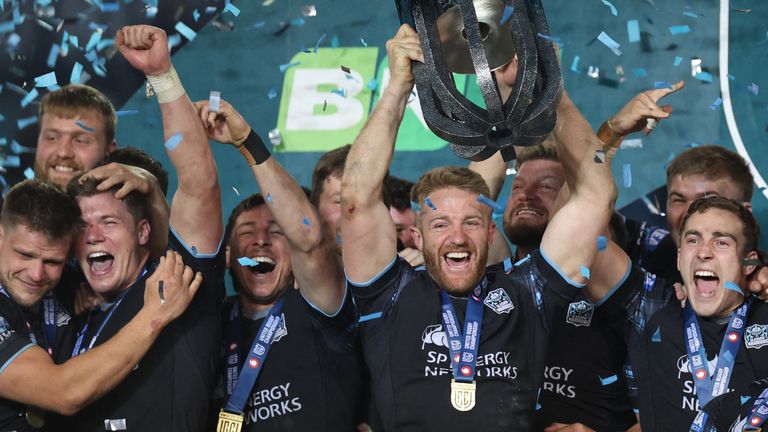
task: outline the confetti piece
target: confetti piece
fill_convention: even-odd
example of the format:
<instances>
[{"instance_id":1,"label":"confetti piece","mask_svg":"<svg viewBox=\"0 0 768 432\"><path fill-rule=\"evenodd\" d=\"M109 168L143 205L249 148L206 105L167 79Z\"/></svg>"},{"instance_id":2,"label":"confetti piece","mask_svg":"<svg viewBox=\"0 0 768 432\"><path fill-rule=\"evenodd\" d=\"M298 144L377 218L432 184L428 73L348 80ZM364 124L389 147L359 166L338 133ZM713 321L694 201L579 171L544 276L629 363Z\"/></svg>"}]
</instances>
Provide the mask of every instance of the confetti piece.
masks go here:
<instances>
[{"instance_id":1,"label":"confetti piece","mask_svg":"<svg viewBox=\"0 0 768 432\"><path fill-rule=\"evenodd\" d=\"M703 82L710 83L713 81L713 77L711 73L707 72L700 72L695 75L696 79Z\"/></svg>"},{"instance_id":2,"label":"confetti piece","mask_svg":"<svg viewBox=\"0 0 768 432\"><path fill-rule=\"evenodd\" d=\"M410 204L412 211L416 212L420 212L421 210L420 206L414 201L410 201Z\"/></svg>"},{"instance_id":3,"label":"confetti piece","mask_svg":"<svg viewBox=\"0 0 768 432\"><path fill-rule=\"evenodd\" d=\"M302 223L306 226L311 226L311 222L309 218L305 217L304 216Z\"/></svg>"},{"instance_id":4,"label":"confetti piece","mask_svg":"<svg viewBox=\"0 0 768 432\"><path fill-rule=\"evenodd\" d=\"M84 123L80 120L79 119L75 121L76 125L82 129L88 132L93 132L96 130L93 128L89 127Z\"/></svg>"},{"instance_id":5,"label":"confetti piece","mask_svg":"<svg viewBox=\"0 0 768 432\"><path fill-rule=\"evenodd\" d=\"M338 89L333 89L332 88L331 93L336 94L342 97L346 98L346 90L341 88L336 88Z\"/></svg>"},{"instance_id":6,"label":"confetti piece","mask_svg":"<svg viewBox=\"0 0 768 432\"><path fill-rule=\"evenodd\" d=\"M307 5L302 7L302 13L304 16L313 17L317 15L317 11L315 5Z\"/></svg>"},{"instance_id":7,"label":"confetti piece","mask_svg":"<svg viewBox=\"0 0 768 432\"><path fill-rule=\"evenodd\" d=\"M181 132L174 134L170 137L168 139L164 144L167 149L171 151L175 149L181 142L183 138L183 136Z\"/></svg>"},{"instance_id":8,"label":"confetti piece","mask_svg":"<svg viewBox=\"0 0 768 432\"><path fill-rule=\"evenodd\" d=\"M740 401L742 406L752 398L749 396L740 396Z\"/></svg>"},{"instance_id":9,"label":"confetti piece","mask_svg":"<svg viewBox=\"0 0 768 432\"><path fill-rule=\"evenodd\" d=\"M756 83L752 82L751 84L747 86L747 90L755 96L758 96L759 91L759 87Z\"/></svg>"},{"instance_id":10,"label":"confetti piece","mask_svg":"<svg viewBox=\"0 0 768 432\"><path fill-rule=\"evenodd\" d=\"M638 78L642 78L647 76L647 71L643 68L637 68L633 69L633 74Z\"/></svg>"},{"instance_id":11,"label":"confetti piece","mask_svg":"<svg viewBox=\"0 0 768 432\"><path fill-rule=\"evenodd\" d=\"M245 257L239 257L237 260L240 265L243 266L250 267L254 267L259 265L259 262L252 259L253 258Z\"/></svg>"},{"instance_id":12,"label":"confetti piece","mask_svg":"<svg viewBox=\"0 0 768 432\"><path fill-rule=\"evenodd\" d=\"M187 39L187 40L192 41L196 38L196 32L185 24L180 21L175 24L175 30Z\"/></svg>"},{"instance_id":13,"label":"confetti piece","mask_svg":"<svg viewBox=\"0 0 768 432\"><path fill-rule=\"evenodd\" d=\"M587 73L587 74L590 78L597 79L599 78L599 68L594 66L589 66Z\"/></svg>"},{"instance_id":14,"label":"confetti piece","mask_svg":"<svg viewBox=\"0 0 768 432\"><path fill-rule=\"evenodd\" d=\"M703 14L699 14L692 12L688 11L684 11L683 14L683 15L694 18L699 19L697 18L702 17L704 16Z\"/></svg>"},{"instance_id":15,"label":"confetti piece","mask_svg":"<svg viewBox=\"0 0 768 432\"><path fill-rule=\"evenodd\" d=\"M327 34L325 33L324 32L320 38L319 38L315 44L313 49L313 53L317 53L319 49L319 47L323 40L326 38Z\"/></svg>"},{"instance_id":16,"label":"confetti piece","mask_svg":"<svg viewBox=\"0 0 768 432\"><path fill-rule=\"evenodd\" d=\"M87 44L86 43L85 51L87 52L93 50L101 39L102 35L102 31L94 31L96 32L92 33Z\"/></svg>"},{"instance_id":17,"label":"confetti piece","mask_svg":"<svg viewBox=\"0 0 768 432\"><path fill-rule=\"evenodd\" d=\"M38 95L38 92L36 88L34 88L21 100L20 105L23 109L24 108L30 104Z\"/></svg>"},{"instance_id":18,"label":"confetti piece","mask_svg":"<svg viewBox=\"0 0 768 432\"><path fill-rule=\"evenodd\" d=\"M509 20L512 15L514 11L514 7L510 5L506 5L504 9L501 20L499 24L503 25Z\"/></svg>"},{"instance_id":19,"label":"confetti piece","mask_svg":"<svg viewBox=\"0 0 768 432\"><path fill-rule=\"evenodd\" d=\"M81 76L83 69L83 65L78 62L74 62L76 63L73 65L70 77L70 83L76 84L80 84L81 82Z\"/></svg>"},{"instance_id":20,"label":"confetti piece","mask_svg":"<svg viewBox=\"0 0 768 432\"><path fill-rule=\"evenodd\" d=\"M602 3L610 8L610 10L613 16L617 16L618 14L618 12L616 8L612 3L607 0L602 0Z\"/></svg>"},{"instance_id":21,"label":"confetti piece","mask_svg":"<svg viewBox=\"0 0 768 432\"><path fill-rule=\"evenodd\" d=\"M295 18L297 19L292 19L290 22L291 25L299 27L304 25L306 21L302 18Z\"/></svg>"},{"instance_id":22,"label":"confetti piece","mask_svg":"<svg viewBox=\"0 0 768 432\"><path fill-rule=\"evenodd\" d=\"M723 101L722 98L718 97L713 103L709 105L709 108L714 111L716 111L719 106L722 105Z\"/></svg>"},{"instance_id":23,"label":"confetti piece","mask_svg":"<svg viewBox=\"0 0 768 432\"><path fill-rule=\"evenodd\" d=\"M653 333L651 338L652 342L657 343L661 342L661 330L660 325Z\"/></svg>"},{"instance_id":24,"label":"confetti piece","mask_svg":"<svg viewBox=\"0 0 768 432\"><path fill-rule=\"evenodd\" d=\"M36 116L31 116L31 117L19 119L17 121L17 128L20 130L38 122L38 117Z\"/></svg>"},{"instance_id":25,"label":"confetti piece","mask_svg":"<svg viewBox=\"0 0 768 432\"><path fill-rule=\"evenodd\" d=\"M351 72L350 68L342 65L341 68L341 70L345 72L346 74L350 74Z\"/></svg>"},{"instance_id":26,"label":"confetti piece","mask_svg":"<svg viewBox=\"0 0 768 432\"><path fill-rule=\"evenodd\" d=\"M503 213L503 209L499 204L487 197L482 194L480 194L477 199L477 201L489 207L493 210L494 213Z\"/></svg>"},{"instance_id":27,"label":"confetti piece","mask_svg":"<svg viewBox=\"0 0 768 432\"><path fill-rule=\"evenodd\" d=\"M425 203L431 210L436 211L437 209L437 208L428 196L425 199Z\"/></svg>"},{"instance_id":28,"label":"confetti piece","mask_svg":"<svg viewBox=\"0 0 768 432\"><path fill-rule=\"evenodd\" d=\"M19 156L8 155L1 159L0 160L0 165L3 167L16 168L20 167L20 160Z\"/></svg>"},{"instance_id":29,"label":"confetti piece","mask_svg":"<svg viewBox=\"0 0 768 432\"><path fill-rule=\"evenodd\" d=\"M219 113L220 107L221 93L218 91L211 91L209 97L209 102L208 106L210 111L215 113Z\"/></svg>"},{"instance_id":30,"label":"confetti piece","mask_svg":"<svg viewBox=\"0 0 768 432\"><path fill-rule=\"evenodd\" d=\"M639 139L626 139L621 143L620 148L623 149L638 149L643 147L643 143L642 139L637 138Z\"/></svg>"},{"instance_id":31,"label":"confetti piece","mask_svg":"<svg viewBox=\"0 0 768 432\"><path fill-rule=\"evenodd\" d=\"M239 198L240 194L238 190L234 185L232 188L232 189L237 196L238 196Z\"/></svg>"},{"instance_id":32,"label":"confetti piece","mask_svg":"<svg viewBox=\"0 0 768 432\"><path fill-rule=\"evenodd\" d=\"M605 386L612 384L618 381L618 378L615 374L613 375L605 378L599 377L602 385Z\"/></svg>"},{"instance_id":33,"label":"confetti piece","mask_svg":"<svg viewBox=\"0 0 768 432\"><path fill-rule=\"evenodd\" d=\"M235 17L238 17L240 13L240 9L233 5L230 0L226 0L225 2L225 6L223 10L223 13L228 12L232 13Z\"/></svg>"},{"instance_id":34,"label":"confetti piece","mask_svg":"<svg viewBox=\"0 0 768 432\"><path fill-rule=\"evenodd\" d=\"M760 259L755 258L753 259L746 258L742 260L742 265L747 266L761 266L762 264Z\"/></svg>"},{"instance_id":35,"label":"confetti piece","mask_svg":"<svg viewBox=\"0 0 768 432\"><path fill-rule=\"evenodd\" d=\"M677 56L676 55L673 65L675 67L677 67L682 63L683 57Z\"/></svg>"},{"instance_id":36,"label":"confetti piece","mask_svg":"<svg viewBox=\"0 0 768 432\"><path fill-rule=\"evenodd\" d=\"M578 69L578 64L580 60L580 56L576 55L578 56L574 56L574 58L572 64L570 68L571 71L576 73L580 73Z\"/></svg>"},{"instance_id":37,"label":"confetti piece","mask_svg":"<svg viewBox=\"0 0 768 432\"><path fill-rule=\"evenodd\" d=\"M603 31L598 35L597 39L601 42L607 47L612 50L615 55L620 56L621 52L619 49L620 45L606 33Z\"/></svg>"},{"instance_id":38,"label":"confetti piece","mask_svg":"<svg viewBox=\"0 0 768 432\"><path fill-rule=\"evenodd\" d=\"M631 165L627 163L626 163L624 164L623 165L623 184L624 188L630 188L632 185L632 180Z\"/></svg>"},{"instance_id":39,"label":"confetti piece","mask_svg":"<svg viewBox=\"0 0 768 432\"><path fill-rule=\"evenodd\" d=\"M21 145L15 140L13 140L11 147L11 151L15 154L20 154L25 153L34 154L36 151L36 149L32 147L26 147Z\"/></svg>"},{"instance_id":40,"label":"confetti piece","mask_svg":"<svg viewBox=\"0 0 768 432\"><path fill-rule=\"evenodd\" d=\"M674 86L670 83L665 81L657 81L655 82L654 83L654 88L659 89L667 88L668 89L672 89L673 87Z\"/></svg>"},{"instance_id":41,"label":"confetti piece","mask_svg":"<svg viewBox=\"0 0 768 432\"><path fill-rule=\"evenodd\" d=\"M59 54L61 50L60 45L56 44L52 44L47 60L47 66L50 68L54 68L58 59Z\"/></svg>"},{"instance_id":42,"label":"confetti piece","mask_svg":"<svg viewBox=\"0 0 768 432\"><path fill-rule=\"evenodd\" d=\"M598 251L602 251L606 249L607 247L607 238L604 236L598 236L597 239Z\"/></svg>"},{"instance_id":43,"label":"confetti piece","mask_svg":"<svg viewBox=\"0 0 768 432\"><path fill-rule=\"evenodd\" d=\"M273 201L271 194L268 193L265 198L265 201L269 203L272 203Z\"/></svg>"},{"instance_id":44,"label":"confetti piece","mask_svg":"<svg viewBox=\"0 0 768 432\"><path fill-rule=\"evenodd\" d=\"M274 146L279 146L281 143L281 134L278 128L274 128L268 132L268 137L270 141L270 143Z\"/></svg>"},{"instance_id":45,"label":"confetti piece","mask_svg":"<svg viewBox=\"0 0 768 432\"><path fill-rule=\"evenodd\" d=\"M378 82L375 78L371 78L371 80L369 80L367 84L367 88L372 92L377 90L378 86Z\"/></svg>"},{"instance_id":46,"label":"confetti piece","mask_svg":"<svg viewBox=\"0 0 768 432\"><path fill-rule=\"evenodd\" d=\"M34 170L30 167L27 167L24 171L25 178L28 179L33 179L35 176Z\"/></svg>"},{"instance_id":47,"label":"confetti piece","mask_svg":"<svg viewBox=\"0 0 768 432\"><path fill-rule=\"evenodd\" d=\"M74 35L70 35L69 38L69 43L78 48L79 48L79 41L78 37Z\"/></svg>"},{"instance_id":48,"label":"confetti piece","mask_svg":"<svg viewBox=\"0 0 768 432\"><path fill-rule=\"evenodd\" d=\"M368 45L366 41L362 38L360 38L361 43L364 47L368 47Z\"/></svg>"},{"instance_id":49,"label":"confetti piece","mask_svg":"<svg viewBox=\"0 0 768 432\"><path fill-rule=\"evenodd\" d=\"M36 88L37 87L49 87L57 84L57 79L54 71L34 78Z\"/></svg>"},{"instance_id":50,"label":"confetti piece","mask_svg":"<svg viewBox=\"0 0 768 432\"><path fill-rule=\"evenodd\" d=\"M731 281L727 281L724 283L724 287L729 290L736 292L742 295L743 295L743 292L739 286L735 283Z\"/></svg>"},{"instance_id":51,"label":"confetti piece","mask_svg":"<svg viewBox=\"0 0 768 432\"><path fill-rule=\"evenodd\" d=\"M297 66L301 64L300 62L293 62L295 63L291 63L281 64L279 67L280 72L283 73L289 68Z\"/></svg>"},{"instance_id":52,"label":"confetti piece","mask_svg":"<svg viewBox=\"0 0 768 432\"><path fill-rule=\"evenodd\" d=\"M137 110L122 110L116 112L116 116L119 117L139 114L139 111Z\"/></svg>"},{"instance_id":53,"label":"confetti piece","mask_svg":"<svg viewBox=\"0 0 768 432\"><path fill-rule=\"evenodd\" d=\"M596 152L594 159L594 162L597 163L604 163L605 161L605 151L601 149L597 149Z\"/></svg>"},{"instance_id":54,"label":"confetti piece","mask_svg":"<svg viewBox=\"0 0 768 432\"><path fill-rule=\"evenodd\" d=\"M274 88L269 90L267 95L269 100L271 100L277 97L278 93L276 89L275 90Z\"/></svg>"},{"instance_id":55,"label":"confetti piece","mask_svg":"<svg viewBox=\"0 0 768 432\"><path fill-rule=\"evenodd\" d=\"M324 100L323 105L322 111L325 112L327 108L327 100Z\"/></svg>"},{"instance_id":56,"label":"confetti piece","mask_svg":"<svg viewBox=\"0 0 768 432\"><path fill-rule=\"evenodd\" d=\"M195 22L198 22L201 14L200 13L197 9L194 9L193 12L193 18Z\"/></svg>"},{"instance_id":57,"label":"confetti piece","mask_svg":"<svg viewBox=\"0 0 768 432\"><path fill-rule=\"evenodd\" d=\"M331 40L330 45L331 43L331 47L335 48L339 47L339 39L337 35L334 35Z\"/></svg>"},{"instance_id":58,"label":"confetti piece","mask_svg":"<svg viewBox=\"0 0 768 432\"><path fill-rule=\"evenodd\" d=\"M677 25L675 26L671 26L670 25L669 30L672 35L678 35L690 33L691 29L688 25Z\"/></svg>"},{"instance_id":59,"label":"confetti piece","mask_svg":"<svg viewBox=\"0 0 768 432\"><path fill-rule=\"evenodd\" d=\"M581 274L585 279L589 279L590 277L590 269L585 266L581 265L580 266L580 270Z\"/></svg>"}]
</instances>

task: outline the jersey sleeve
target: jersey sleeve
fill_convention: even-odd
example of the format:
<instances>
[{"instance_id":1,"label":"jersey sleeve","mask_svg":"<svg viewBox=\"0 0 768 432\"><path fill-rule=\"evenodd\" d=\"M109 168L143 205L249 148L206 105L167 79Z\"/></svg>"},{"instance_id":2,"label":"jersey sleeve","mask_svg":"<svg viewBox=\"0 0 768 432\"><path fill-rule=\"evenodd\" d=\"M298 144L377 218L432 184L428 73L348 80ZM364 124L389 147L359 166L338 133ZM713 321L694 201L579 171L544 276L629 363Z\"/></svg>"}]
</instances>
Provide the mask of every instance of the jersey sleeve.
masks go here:
<instances>
[{"instance_id":1,"label":"jersey sleeve","mask_svg":"<svg viewBox=\"0 0 768 432\"><path fill-rule=\"evenodd\" d=\"M368 282L360 284L347 280L347 284L351 292L356 307L360 316L360 322L386 316L396 301L400 291L408 282L416 277L417 272L402 257L396 256L390 264L377 275Z\"/></svg>"},{"instance_id":2,"label":"jersey sleeve","mask_svg":"<svg viewBox=\"0 0 768 432\"><path fill-rule=\"evenodd\" d=\"M537 310L544 320L547 329L551 328L546 320L554 318L556 312L567 309L568 305L575 296L586 286L571 280L549 259L543 251L539 249L513 266L525 269L526 261L530 261L529 275L523 282L530 290Z\"/></svg>"},{"instance_id":3,"label":"jersey sleeve","mask_svg":"<svg viewBox=\"0 0 768 432\"><path fill-rule=\"evenodd\" d=\"M226 289L224 284L225 262L225 247L220 243L218 250L213 254L199 254L193 246L186 245L171 227L169 231L169 241L168 248L180 254L185 264L197 272L201 272L204 279L189 308L204 311L217 312L225 296Z\"/></svg>"},{"instance_id":4,"label":"jersey sleeve","mask_svg":"<svg viewBox=\"0 0 768 432\"><path fill-rule=\"evenodd\" d=\"M28 336L22 335L15 331L4 317L0 316L0 374L22 353L35 345Z\"/></svg>"}]
</instances>

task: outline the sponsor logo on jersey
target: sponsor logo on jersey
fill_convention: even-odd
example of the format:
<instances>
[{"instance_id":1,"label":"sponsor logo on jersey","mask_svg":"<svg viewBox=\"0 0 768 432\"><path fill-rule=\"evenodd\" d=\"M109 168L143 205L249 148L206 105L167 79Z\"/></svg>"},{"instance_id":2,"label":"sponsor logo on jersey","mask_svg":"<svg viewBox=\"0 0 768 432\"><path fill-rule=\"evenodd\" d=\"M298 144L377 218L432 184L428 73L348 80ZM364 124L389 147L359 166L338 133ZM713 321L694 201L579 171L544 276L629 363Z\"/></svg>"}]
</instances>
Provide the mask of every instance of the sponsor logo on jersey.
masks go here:
<instances>
[{"instance_id":1,"label":"sponsor logo on jersey","mask_svg":"<svg viewBox=\"0 0 768 432\"><path fill-rule=\"evenodd\" d=\"M498 288L489 292L484 301L484 304L498 314L508 313L515 308L509 296L503 288Z\"/></svg>"},{"instance_id":2,"label":"sponsor logo on jersey","mask_svg":"<svg viewBox=\"0 0 768 432\"><path fill-rule=\"evenodd\" d=\"M259 355L263 355L265 352L265 348L262 344L256 343L258 344L255 344L253 351L254 354Z\"/></svg>"},{"instance_id":3,"label":"sponsor logo on jersey","mask_svg":"<svg viewBox=\"0 0 768 432\"><path fill-rule=\"evenodd\" d=\"M569 305L566 318L566 322L576 326L590 326L594 311L594 305L582 300L578 302L572 303Z\"/></svg>"},{"instance_id":4,"label":"sponsor logo on jersey","mask_svg":"<svg viewBox=\"0 0 768 432\"><path fill-rule=\"evenodd\" d=\"M426 344L431 344L448 348L447 336L443 328L442 324L433 325L427 326L422 334L422 350L424 350ZM461 349L460 345L456 350Z\"/></svg>"},{"instance_id":5,"label":"sponsor logo on jersey","mask_svg":"<svg viewBox=\"0 0 768 432\"><path fill-rule=\"evenodd\" d=\"M684 355L678 358L677 365L679 371L678 378L679 380L682 374L688 373L692 373L689 360L687 355ZM714 375L717 365L718 355L716 355L712 360L708 360L707 363L710 376ZM699 370L695 364L693 369L697 369L696 374L698 378L698 372L704 372L703 368Z\"/></svg>"},{"instance_id":6,"label":"sponsor logo on jersey","mask_svg":"<svg viewBox=\"0 0 768 432\"><path fill-rule=\"evenodd\" d=\"M768 325L756 324L746 328L745 333L745 344L747 348L759 349L768 344Z\"/></svg>"}]
</instances>

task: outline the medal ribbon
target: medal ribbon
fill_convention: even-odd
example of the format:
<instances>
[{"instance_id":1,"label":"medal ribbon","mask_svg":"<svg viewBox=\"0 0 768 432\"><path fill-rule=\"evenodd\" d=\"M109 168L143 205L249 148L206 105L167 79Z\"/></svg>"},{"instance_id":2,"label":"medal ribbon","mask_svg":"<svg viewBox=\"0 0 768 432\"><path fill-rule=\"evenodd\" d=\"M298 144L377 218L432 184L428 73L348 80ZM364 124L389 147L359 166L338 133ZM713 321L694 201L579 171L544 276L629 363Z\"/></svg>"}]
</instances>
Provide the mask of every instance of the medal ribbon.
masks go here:
<instances>
[{"instance_id":1,"label":"medal ribbon","mask_svg":"<svg viewBox=\"0 0 768 432\"><path fill-rule=\"evenodd\" d=\"M238 376L234 377L234 389L227 402L224 409L225 411L242 415L247 399L251 392L261 370L272 343L274 336L278 329L280 324L284 297L281 297L272 307L268 315L264 320L261 325L247 357ZM238 321L240 313L233 318ZM230 380L228 372L228 381ZM228 382L228 388L231 384ZM235 306L239 308L239 304Z\"/></svg>"},{"instance_id":2,"label":"medal ribbon","mask_svg":"<svg viewBox=\"0 0 768 432\"><path fill-rule=\"evenodd\" d=\"M761 427L768 417L768 388L765 388L753 404L752 413L750 416L744 429L746 431L760 431Z\"/></svg>"},{"instance_id":3,"label":"medal ribbon","mask_svg":"<svg viewBox=\"0 0 768 432\"><path fill-rule=\"evenodd\" d=\"M484 278L481 286L476 287L473 294L468 297L468 301L465 319L464 333L460 333L458 322L458 318L450 297L443 289L439 290L441 296L442 312L441 316L446 333L451 357L451 363L455 380L461 382L473 382L476 371L476 360L479 347L483 316L484 306L483 302L484 288L487 282Z\"/></svg>"},{"instance_id":4,"label":"medal ribbon","mask_svg":"<svg viewBox=\"0 0 768 432\"><path fill-rule=\"evenodd\" d=\"M44 332L45 344L43 347L52 357L56 338L56 334L57 330L56 325L56 315L58 304L52 290L49 290L45 295L43 299ZM29 331L29 337L33 343L38 344L38 342L33 330L32 326L27 320L26 324ZM0 286L0 294L4 295L9 298L12 298L10 296L4 287Z\"/></svg>"},{"instance_id":5,"label":"medal ribbon","mask_svg":"<svg viewBox=\"0 0 768 432\"><path fill-rule=\"evenodd\" d=\"M743 303L731 316L719 353L714 376L710 377L706 352L697 318L688 301L684 309L686 346L690 369L696 389L696 393L702 408L712 399L727 392L735 360L742 338L748 315L750 304L749 300ZM691 426L690 432L701 432L708 416L701 410Z\"/></svg>"}]
</instances>

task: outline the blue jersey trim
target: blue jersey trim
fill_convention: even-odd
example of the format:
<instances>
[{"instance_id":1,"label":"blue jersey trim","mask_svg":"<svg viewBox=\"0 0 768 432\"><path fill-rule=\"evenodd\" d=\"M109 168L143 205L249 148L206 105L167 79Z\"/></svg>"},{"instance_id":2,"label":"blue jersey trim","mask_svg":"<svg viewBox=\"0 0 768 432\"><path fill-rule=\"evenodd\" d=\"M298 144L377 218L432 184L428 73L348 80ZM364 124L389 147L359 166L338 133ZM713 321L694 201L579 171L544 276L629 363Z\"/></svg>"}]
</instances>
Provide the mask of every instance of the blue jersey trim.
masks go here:
<instances>
[{"instance_id":1,"label":"blue jersey trim","mask_svg":"<svg viewBox=\"0 0 768 432\"><path fill-rule=\"evenodd\" d=\"M223 234L214 253L208 254L199 253L191 247L185 243L181 236L175 231L173 227L169 225L169 229L171 232L181 245L192 257L201 259L212 258L216 257L219 253L223 244L224 239Z\"/></svg>"},{"instance_id":2,"label":"blue jersey trim","mask_svg":"<svg viewBox=\"0 0 768 432\"><path fill-rule=\"evenodd\" d=\"M346 268L345 271L345 276L350 284L356 287L367 287L373 284L395 264L398 258L396 254L392 261L383 269L371 279L363 283L356 283L351 281L346 273Z\"/></svg>"},{"instance_id":3,"label":"blue jersey trim","mask_svg":"<svg viewBox=\"0 0 768 432\"><path fill-rule=\"evenodd\" d=\"M326 317L331 318L336 318L343 309L346 302L347 294L348 289L346 283L344 286L344 291L341 303L335 313L329 314L324 311L315 305L308 299L304 295L299 287L299 292L302 297L307 304L312 308Z\"/></svg>"},{"instance_id":4,"label":"blue jersey trim","mask_svg":"<svg viewBox=\"0 0 768 432\"><path fill-rule=\"evenodd\" d=\"M2 374L6 368L10 365L11 362L17 358L17 357L30 348L37 345L32 343L29 343L20 349L0 367L0 374Z\"/></svg>"},{"instance_id":5,"label":"blue jersey trim","mask_svg":"<svg viewBox=\"0 0 768 432\"><path fill-rule=\"evenodd\" d=\"M549 259L543 249L540 248L539 250L542 257L567 283L577 288L585 288L586 284L577 283L569 278L567 276L560 268Z\"/></svg>"},{"instance_id":6,"label":"blue jersey trim","mask_svg":"<svg viewBox=\"0 0 768 432\"><path fill-rule=\"evenodd\" d=\"M607 301L626 281L630 274L632 269L632 262L628 258L627 263L627 268L624 274L620 279L608 292L608 293L596 302L594 303L595 307L599 307Z\"/></svg>"}]
</instances>

